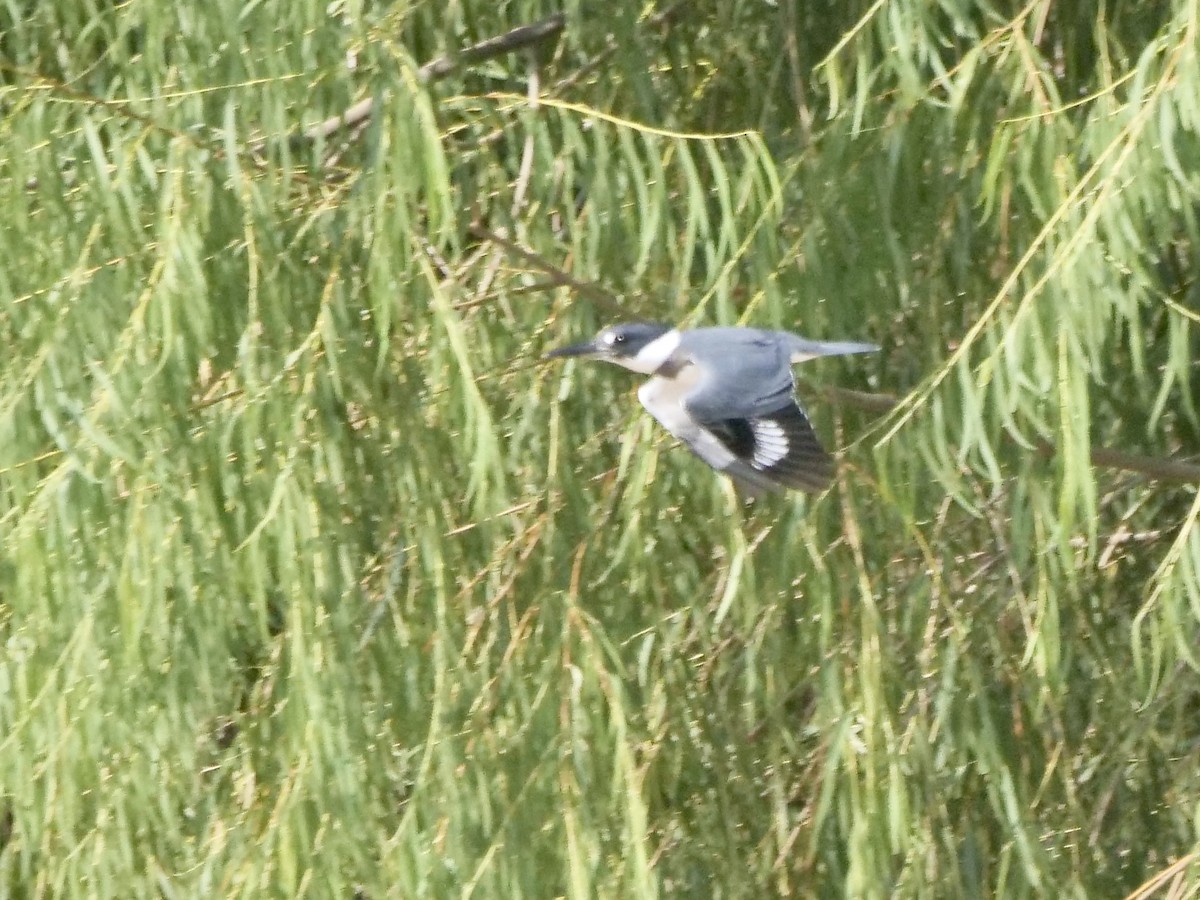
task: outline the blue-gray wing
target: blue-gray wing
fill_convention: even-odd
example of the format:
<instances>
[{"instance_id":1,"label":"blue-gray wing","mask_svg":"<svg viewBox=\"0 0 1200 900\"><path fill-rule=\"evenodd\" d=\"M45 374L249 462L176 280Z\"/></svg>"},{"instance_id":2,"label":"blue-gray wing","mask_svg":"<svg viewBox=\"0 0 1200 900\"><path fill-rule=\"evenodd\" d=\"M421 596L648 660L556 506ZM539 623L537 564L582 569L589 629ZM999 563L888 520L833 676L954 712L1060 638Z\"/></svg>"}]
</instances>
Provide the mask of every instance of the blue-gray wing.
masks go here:
<instances>
[{"instance_id":1,"label":"blue-gray wing","mask_svg":"<svg viewBox=\"0 0 1200 900\"><path fill-rule=\"evenodd\" d=\"M680 349L696 366L700 375L685 401L689 412L701 420L712 421L736 418L748 418L777 409L793 396L794 380L787 348L769 332L742 328L708 328L684 333Z\"/></svg>"},{"instance_id":2,"label":"blue-gray wing","mask_svg":"<svg viewBox=\"0 0 1200 900\"><path fill-rule=\"evenodd\" d=\"M695 367L690 366L681 378L672 379L653 377L639 389L638 396L644 407L674 436L709 465L727 475L745 491L752 495L768 490L779 490L782 486L754 468L746 461L739 458L720 434L720 428L716 431L697 421L680 401L694 385Z\"/></svg>"},{"instance_id":3,"label":"blue-gray wing","mask_svg":"<svg viewBox=\"0 0 1200 900\"><path fill-rule=\"evenodd\" d=\"M744 329L707 329L687 335L696 336L685 349L701 373L681 402L693 419L715 438L739 463L738 468L753 470L757 481L765 480L772 487L817 492L827 487L834 473L833 460L821 446L805 413L795 397L789 349L767 333Z\"/></svg>"},{"instance_id":4,"label":"blue-gray wing","mask_svg":"<svg viewBox=\"0 0 1200 900\"><path fill-rule=\"evenodd\" d=\"M730 451L740 468L748 468L777 489L790 488L816 493L827 488L834 474L834 462L821 446L803 409L792 399L785 405L757 416L713 421L701 425L724 447Z\"/></svg>"}]
</instances>

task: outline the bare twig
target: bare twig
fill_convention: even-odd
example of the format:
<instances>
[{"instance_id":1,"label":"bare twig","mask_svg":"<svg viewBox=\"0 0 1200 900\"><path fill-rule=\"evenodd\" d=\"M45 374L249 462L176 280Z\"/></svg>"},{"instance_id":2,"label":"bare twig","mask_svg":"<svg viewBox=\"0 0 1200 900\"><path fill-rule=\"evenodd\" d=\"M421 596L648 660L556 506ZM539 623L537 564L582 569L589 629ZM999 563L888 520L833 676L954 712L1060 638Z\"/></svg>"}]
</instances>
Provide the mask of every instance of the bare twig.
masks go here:
<instances>
[{"instance_id":1,"label":"bare twig","mask_svg":"<svg viewBox=\"0 0 1200 900\"><path fill-rule=\"evenodd\" d=\"M805 389L819 393L834 404L853 407L880 414L888 412L896 406L899 401L895 396L889 394L864 392L840 387L824 385L819 386L802 379L797 379L797 383Z\"/></svg>"},{"instance_id":2,"label":"bare twig","mask_svg":"<svg viewBox=\"0 0 1200 900\"><path fill-rule=\"evenodd\" d=\"M1124 452L1101 447L1096 447L1091 449L1090 458L1094 467L1117 469L1142 474L1156 480L1174 481L1191 483L1200 482L1200 465L1177 459L1152 457Z\"/></svg>"},{"instance_id":3,"label":"bare twig","mask_svg":"<svg viewBox=\"0 0 1200 900\"><path fill-rule=\"evenodd\" d=\"M1103 447L1092 447L1089 456L1093 467L1121 470L1143 475L1155 480L1189 483L1200 482L1200 465L1185 460L1157 457L1135 454ZM1053 457L1058 452L1056 447L1048 441L1040 439L1036 443L1038 452L1048 458Z\"/></svg>"},{"instance_id":4,"label":"bare twig","mask_svg":"<svg viewBox=\"0 0 1200 900\"><path fill-rule=\"evenodd\" d=\"M557 290L561 286L557 281L547 280L505 290L504 294L511 298L519 295ZM496 299L501 295L499 291L493 291L451 304L451 308L457 310L464 310L476 307Z\"/></svg>"},{"instance_id":5,"label":"bare twig","mask_svg":"<svg viewBox=\"0 0 1200 900\"><path fill-rule=\"evenodd\" d=\"M806 140L811 140L813 115L808 103L803 77L809 70L802 60L797 34L798 30L797 13L798 4L785 4L779 8L784 22L784 43L788 58L792 85L793 100L802 132Z\"/></svg>"},{"instance_id":6,"label":"bare twig","mask_svg":"<svg viewBox=\"0 0 1200 900\"><path fill-rule=\"evenodd\" d=\"M516 220L525 204L525 197L532 173L535 144L533 132L529 131L526 135L519 172L514 187L510 214ZM539 107L538 99L540 80L536 63L531 58L528 69L528 85L527 96L530 110L535 110Z\"/></svg>"},{"instance_id":7,"label":"bare twig","mask_svg":"<svg viewBox=\"0 0 1200 900\"><path fill-rule=\"evenodd\" d=\"M503 34L483 41L453 54L438 58L420 67L417 75L423 82L430 83L440 80L465 66L507 54L523 48L532 47L558 37L565 26L565 14L559 13L538 22L517 27ZM369 97L352 105L342 113L310 127L291 139L293 144L301 144L329 137L344 128L356 125L369 119L375 109L376 98Z\"/></svg>"},{"instance_id":8,"label":"bare twig","mask_svg":"<svg viewBox=\"0 0 1200 900\"><path fill-rule=\"evenodd\" d=\"M518 27L501 35L488 39L463 50L453 57L443 57L426 64L419 72L425 80L435 81L455 71L463 65L476 63L521 49L538 45L559 35L565 27L566 18L564 13L558 13L541 21Z\"/></svg>"},{"instance_id":9,"label":"bare twig","mask_svg":"<svg viewBox=\"0 0 1200 900\"><path fill-rule=\"evenodd\" d=\"M1200 860L1200 852L1192 852L1182 857L1154 875L1126 897L1125 900L1146 900L1170 881L1183 875L1187 868Z\"/></svg>"},{"instance_id":10,"label":"bare twig","mask_svg":"<svg viewBox=\"0 0 1200 900\"><path fill-rule=\"evenodd\" d=\"M614 55L618 48L615 38L608 36L606 48L598 53L569 75L555 82L551 89L550 93L556 95L561 94L601 67Z\"/></svg>"},{"instance_id":11,"label":"bare twig","mask_svg":"<svg viewBox=\"0 0 1200 900\"><path fill-rule=\"evenodd\" d=\"M365 122L373 114L375 103L375 98L369 97L354 104L339 115L329 118L318 124L291 138L291 143L295 146L329 137L341 129L353 127Z\"/></svg>"},{"instance_id":12,"label":"bare twig","mask_svg":"<svg viewBox=\"0 0 1200 900\"><path fill-rule=\"evenodd\" d=\"M532 174L535 151L535 142L533 132L529 130L525 137L520 168L512 191L513 197L510 213L513 219L517 219L525 202L525 196ZM501 264L503 253L502 248L496 247L493 251L482 278L474 292L479 295L488 293ZM528 89L527 94L530 110L535 110L539 107L540 78L536 61L531 52L528 64ZM512 312L508 307L506 298L501 296L500 303L505 313L511 316Z\"/></svg>"},{"instance_id":13,"label":"bare twig","mask_svg":"<svg viewBox=\"0 0 1200 900\"><path fill-rule=\"evenodd\" d=\"M1200 465L1186 460L1157 457L1135 454L1103 447L1093 447L1090 452L1090 462L1097 468L1113 469L1140 474L1155 480L1188 483L1200 483ZM835 404L853 407L876 413L887 413L899 403L898 399L891 394L862 392L831 386L817 386L798 380L801 386L817 392ZM1038 441L1038 450L1045 456L1053 456L1058 450L1048 441Z\"/></svg>"},{"instance_id":14,"label":"bare twig","mask_svg":"<svg viewBox=\"0 0 1200 900\"><path fill-rule=\"evenodd\" d=\"M556 95L561 94L604 65L619 50L619 44L612 35L607 35L605 49L599 52L574 72L556 82L550 89L550 93ZM670 26L675 18L687 4L687 0L676 0L678 1L651 16L647 21L650 26L664 30Z\"/></svg>"},{"instance_id":15,"label":"bare twig","mask_svg":"<svg viewBox=\"0 0 1200 900\"><path fill-rule=\"evenodd\" d=\"M613 313L619 309L618 298L604 289L592 283L578 281L560 268L555 266L538 255L503 236L491 231L479 223L472 223L468 228L468 233L474 238L491 242L497 245L510 255L520 259L547 275L558 286L569 287L582 295L587 296L601 305L606 312Z\"/></svg>"},{"instance_id":16,"label":"bare twig","mask_svg":"<svg viewBox=\"0 0 1200 900\"><path fill-rule=\"evenodd\" d=\"M649 21L652 26L662 29L668 28L684 12L688 11L691 5L689 0L676 0L678 1L651 16Z\"/></svg>"}]
</instances>

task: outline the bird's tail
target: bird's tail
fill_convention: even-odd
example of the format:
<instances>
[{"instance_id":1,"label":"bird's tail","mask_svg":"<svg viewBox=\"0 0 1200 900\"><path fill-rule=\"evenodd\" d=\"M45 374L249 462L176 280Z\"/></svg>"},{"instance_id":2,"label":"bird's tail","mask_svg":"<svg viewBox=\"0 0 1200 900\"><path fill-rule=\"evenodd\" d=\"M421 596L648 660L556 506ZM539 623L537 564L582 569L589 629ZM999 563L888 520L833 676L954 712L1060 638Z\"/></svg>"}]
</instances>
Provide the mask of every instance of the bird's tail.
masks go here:
<instances>
[{"instance_id":1,"label":"bird's tail","mask_svg":"<svg viewBox=\"0 0 1200 900\"><path fill-rule=\"evenodd\" d=\"M880 349L878 345L856 342L826 342L810 340L788 333L790 355L792 363L798 363L825 356L832 356L874 352Z\"/></svg>"}]
</instances>

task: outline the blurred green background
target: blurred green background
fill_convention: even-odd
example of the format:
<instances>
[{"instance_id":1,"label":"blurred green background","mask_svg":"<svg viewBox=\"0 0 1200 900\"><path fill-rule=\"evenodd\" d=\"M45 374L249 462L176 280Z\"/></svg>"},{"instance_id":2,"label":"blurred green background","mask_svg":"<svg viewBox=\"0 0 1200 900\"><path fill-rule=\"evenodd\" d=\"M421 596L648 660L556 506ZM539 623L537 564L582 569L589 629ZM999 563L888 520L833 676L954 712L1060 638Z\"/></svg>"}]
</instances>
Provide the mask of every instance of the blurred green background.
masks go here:
<instances>
[{"instance_id":1,"label":"blurred green background","mask_svg":"<svg viewBox=\"0 0 1200 900\"><path fill-rule=\"evenodd\" d=\"M193 3L8 0L0 9L0 882L9 897L1186 897L1200 893L1200 416L1200 3L1183 0L925 0L650 3L213 1ZM784 327L818 339L874 340L882 352L799 369L819 434L841 452L838 483L823 497L770 497L744 508L721 479L665 436L633 400L636 379L611 367L542 364L543 352L629 318ZM544 34L522 49L462 50L538 21ZM363 100L375 105L362 122L311 129Z\"/></svg>"}]
</instances>

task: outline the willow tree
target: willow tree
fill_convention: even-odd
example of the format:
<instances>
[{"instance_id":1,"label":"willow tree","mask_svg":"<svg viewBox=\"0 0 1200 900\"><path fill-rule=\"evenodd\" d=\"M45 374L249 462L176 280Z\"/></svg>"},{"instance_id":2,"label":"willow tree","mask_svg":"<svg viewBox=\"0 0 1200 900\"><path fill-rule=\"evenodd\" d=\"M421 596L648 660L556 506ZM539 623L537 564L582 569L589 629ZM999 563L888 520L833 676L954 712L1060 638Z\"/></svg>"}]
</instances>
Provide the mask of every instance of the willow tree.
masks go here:
<instances>
[{"instance_id":1,"label":"willow tree","mask_svg":"<svg viewBox=\"0 0 1200 900\"><path fill-rule=\"evenodd\" d=\"M1200 581L1198 368L1200 88L1196 2L860 2L647 4L212 2L10 3L0 13L2 135L0 565L0 886L11 895L318 896L1083 896L1195 886ZM620 372L541 366L544 350L622 318L782 326L821 339L876 340L881 354L806 367L802 389L824 441L841 449L836 485L821 497L770 497L749 505L651 425Z\"/></svg>"}]
</instances>

